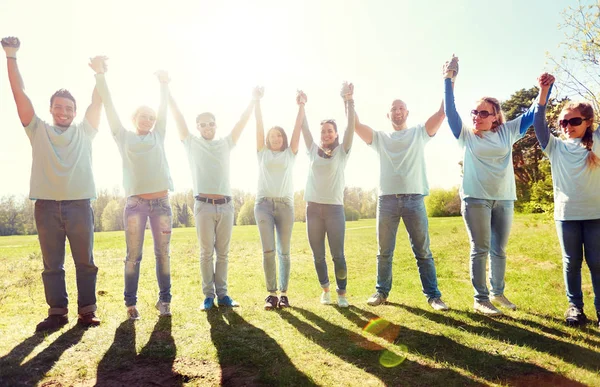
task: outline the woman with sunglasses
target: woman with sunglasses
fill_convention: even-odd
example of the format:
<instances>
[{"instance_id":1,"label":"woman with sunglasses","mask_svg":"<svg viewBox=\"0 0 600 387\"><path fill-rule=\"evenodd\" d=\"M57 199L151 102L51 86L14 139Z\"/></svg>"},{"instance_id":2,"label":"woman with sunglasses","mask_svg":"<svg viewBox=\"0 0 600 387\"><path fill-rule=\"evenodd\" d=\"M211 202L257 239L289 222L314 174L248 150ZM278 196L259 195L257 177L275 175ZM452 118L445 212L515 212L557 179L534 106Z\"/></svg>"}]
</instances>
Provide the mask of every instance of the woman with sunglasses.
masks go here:
<instances>
[{"instance_id":1,"label":"woman with sunglasses","mask_svg":"<svg viewBox=\"0 0 600 387\"><path fill-rule=\"evenodd\" d=\"M257 150L259 169L258 187L254 211L263 249L263 266L268 294L265 300L264 309L269 310L276 308L290 307L287 292L290 273L290 247L294 216L293 167L298 149L300 137L300 131L304 117L304 103L299 103L299 110L289 146L285 131L279 126L272 127L267 133L265 138L262 114L259 101L256 101L255 108ZM277 253L279 264L279 283L280 299L277 295L277 266L275 258L275 249ZM275 232L278 241L275 245Z\"/></svg>"},{"instance_id":2,"label":"woman with sunglasses","mask_svg":"<svg viewBox=\"0 0 600 387\"><path fill-rule=\"evenodd\" d=\"M460 188L461 211L470 240L470 271L471 281L474 288L474 310L490 317L504 314L492 302L505 308L515 310L516 306L505 297L506 248L513 218L516 188L512 158L512 145L524 136L527 130L533 123L535 103L522 115L513 120L506 122L498 100L490 97L482 97L471 112L473 128L469 128L462 121L456 110L453 91L455 78L458 71L458 58L454 57L444 65L445 91L445 111L449 125L463 152L463 176ZM490 273L491 297L487 287L486 270L488 254L490 258Z\"/></svg>"},{"instance_id":3,"label":"woman with sunglasses","mask_svg":"<svg viewBox=\"0 0 600 387\"><path fill-rule=\"evenodd\" d=\"M161 87L158 115L149 106L141 106L136 109L132 117L135 131L126 130L119 118L107 85L104 73L106 66L104 61L101 65L91 66L96 72L96 87L102 98L111 132L121 154L123 167L123 180L127 201L124 211L124 224L127 252L124 271L125 283L124 296L128 317L133 320L141 319L136 306L140 269L146 225L149 219L153 237L156 262L156 273L159 289L158 300L155 306L159 311L161 316L170 316L171 289L170 272L170 244L172 225L172 212L167 192L174 189L164 148L168 94L168 84L170 80L166 72L160 71L156 73Z\"/></svg>"},{"instance_id":4,"label":"woman with sunglasses","mask_svg":"<svg viewBox=\"0 0 600 387\"><path fill-rule=\"evenodd\" d=\"M569 306L565 314L566 323L572 326L583 325L587 320L584 311L581 271L584 256L590 271L595 297L594 302L598 319L600 322L600 141L600 132L592 129L594 122L594 109L589 103L579 102L570 102L565 105L560 113L558 122L561 129L560 137L551 136L546 120L545 112L546 104L540 102L535 114L534 126L536 135L541 147L550 160L554 193L554 215L558 237L561 246L563 258L563 274ZM538 79L540 90L540 101L546 101L555 78L550 75Z\"/></svg>"},{"instance_id":5,"label":"woman with sunglasses","mask_svg":"<svg viewBox=\"0 0 600 387\"><path fill-rule=\"evenodd\" d=\"M319 146L314 142L305 117L303 119L302 131L310 161L309 173L304 198L307 203L306 213L307 231L310 246L312 250L315 267L322 292L320 300L322 304L331 304L330 284L325 256L325 237L327 236L334 265L335 278L337 286L338 306L343 307L350 306L346 297L347 270L344 252L345 220L343 201L343 196L345 185L344 172L353 139L355 120L353 93L353 84L344 83L341 92L347 113L348 122L342 145L339 141L336 121L332 120L325 120L321 122L321 136ZM300 92L298 96L298 104L303 105L306 101L306 95Z\"/></svg>"}]
</instances>

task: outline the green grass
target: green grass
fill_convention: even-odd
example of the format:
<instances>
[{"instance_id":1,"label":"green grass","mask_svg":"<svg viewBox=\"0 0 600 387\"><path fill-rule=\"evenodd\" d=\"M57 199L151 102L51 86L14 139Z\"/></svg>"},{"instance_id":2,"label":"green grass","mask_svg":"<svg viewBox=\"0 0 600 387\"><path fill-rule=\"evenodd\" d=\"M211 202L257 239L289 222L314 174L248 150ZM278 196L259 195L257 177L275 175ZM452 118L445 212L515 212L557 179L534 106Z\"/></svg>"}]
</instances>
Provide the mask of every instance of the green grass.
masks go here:
<instances>
[{"instance_id":1,"label":"green grass","mask_svg":"<svg viewBox=\"0 0 600 387\"><path fill-rule=\"evenodd\" d=\"M172 241L172 319L159 319L154 308L158 290L155 278L151 234L147 234L137 303L143 319L133 323L127 320L123 300L124 235L120 232L96 234L95 258L98 268L98 313L104 322L97 328L82 330L76 324L76 294L73 261L67 256L67 280L71 302L70 323L60 331L47 336L34 334L35 325L47 314L41 279L42 264L37 239L30 236L0 237L0 385L92 386L205 385L324 385L328 386L415 385L600 385L600 332L595 321L582 329L568 328L561 323L566 304L562 279L560 252L553 223L537 217L516 215L508 248L507 295L520 308L497 320L473 314L468 258L469 244L461 217L430 219L431 246L436 262L440 290L451 311L444 313L432 311L421 292L417 270L403 226L399 229L394 265L394 285L387 306L369 307L365 301L374 292L377 244L374 219L347 223L346 252L349 273L348 297L352 306L346 310L318 304L320 290L305 233L305 224L296 223L292 243L292 271L289 294L293 309L265 312L262 307L266 295L260 243L256 226L234 227L229 264L229 293L243 305L232 310L199 311L202 300L197 240L194 229L174 229ZM584 292L588 317L594 317L593 297L588 268L584 268Z\"/></svg>"}]
</instances>

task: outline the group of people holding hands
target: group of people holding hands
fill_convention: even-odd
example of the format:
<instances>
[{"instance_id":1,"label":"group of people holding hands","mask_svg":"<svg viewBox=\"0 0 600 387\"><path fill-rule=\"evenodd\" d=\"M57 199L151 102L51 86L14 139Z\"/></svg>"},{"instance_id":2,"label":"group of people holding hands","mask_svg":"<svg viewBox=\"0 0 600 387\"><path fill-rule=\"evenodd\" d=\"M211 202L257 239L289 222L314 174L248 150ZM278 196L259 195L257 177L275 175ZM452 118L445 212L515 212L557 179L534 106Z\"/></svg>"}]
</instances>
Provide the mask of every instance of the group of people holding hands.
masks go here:
<instances>
[{"instance_id":1,"label":"group of people holding hands","mask_svg":"<svg viewBox=\"0 0 600 387\"><path fill-rule=\"evenodd\" d=\"M560 115L561 136L551 134L545 120L545 109L555 77L544 72L538 79L540 94L529 110L512 121L505 121L498 99L485 97L477 101L468 124L463 122L454 104L454 85L458 70L458 58L454 57L444 65L444 101L425 123L408 127L406 102L394 99L387 114L393 131L376 131L360 120L354 106L354 85L344 82L341 93L348 121L342 135L335 120L321 120L319 141L312 138L305 112L306 93L297 91L298 112L289 140L284 128L275 125L265 133L260 102L265 90L254 88L251 101L234 127L224 138L216 138L217 120L211 112L196 115L197 134L192 134L169 89L170 76L162 70L156 73L161 88L158 111L142 105L132 115L133 130L128 130L118 116L106 81L107 58L100 55L89 60L97 82L82 123L74 124L77 103L70 93L61 88L50 99L51 125L39 119L25 91L16 58L21 43L15 36L1 39L7 59L8 76L20 119L33 147L30 198L35 201L35 217L44 267L42 275L49 316L37 325L37 331L54 331L68 323L68 303L64 273L65 243L68 237L76 269L79 323L88 326L98 325L95 293L97 270L93 258L94 222L90 202L96 196L92 170L92 145L104 106L111 132L122 158L123 183L127 201L123 217L126 241L124 301L129 319L141 318L136 305L145 229L149 219L154 245L159 292L156 307L162 317L171 315L170 241L172 230L172 215L168 192L174 190L164 149L167 113L170 108L189 161L195 199L194 217L199 245L204 311L217 306L235 307L239 305L229 294L227 284L229 247L232 233L234 213L230 180L230 154L253 112L256 120L256 139L259 176L255 207L255 216L261 240L266 289L265 309L289 307L290 249L294 222L293 169L301 135L306 145L310 167L305 190L307 234L321 291L320 303L349 307L346 295L348 276L345 254L344 175L355 133L379 155L380 169L377 232L378 245L376 291L366 302L373 307L386 303L393 285L392 263L399 224L402 218L416 261L424 295L434 310L449 310L441 298L430 242L424 197L429 194L424 149L446 119L463 152L463 175L460 190L461 210L470 240L470 271L474 294L474 311L491 316L503 315L501 308L517 309L505 294L506 251L516 195L511 146L533 125L540 144L552 164L556 226L563 254L563 271L569 305L565 319L570 326L585 323L581 285L581 268L584 257L590 269L598 318L600 314L600 144L597 131L593 131L594 113L590 103L567 103ZM337 300L333 302L326 253L326 238L332 258ZM488 255L490 263L490 290L486 278Z\"/></svg>"}]
</instances>

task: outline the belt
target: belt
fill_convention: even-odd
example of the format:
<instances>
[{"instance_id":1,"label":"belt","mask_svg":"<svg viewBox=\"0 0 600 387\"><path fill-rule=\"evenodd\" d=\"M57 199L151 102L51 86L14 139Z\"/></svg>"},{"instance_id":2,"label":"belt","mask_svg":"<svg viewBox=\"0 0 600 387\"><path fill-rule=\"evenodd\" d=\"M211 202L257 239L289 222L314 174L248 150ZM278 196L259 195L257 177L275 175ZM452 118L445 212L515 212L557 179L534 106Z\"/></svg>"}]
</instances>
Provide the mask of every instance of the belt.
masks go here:
<instances>
[{"instance_id":1,"label":"belt","mask_svg":"<svg viewBox=\"0 0 600 387\"><path fill-rule=\"evenodd\" d=\"M195 199L202 202L209 203L214 205L221 204L225 204L231 201L231 197L230 196L226 196L222 198L218 199L212 199L198 195L194 197L196 198Z\"/></svg>"}]
</instances>

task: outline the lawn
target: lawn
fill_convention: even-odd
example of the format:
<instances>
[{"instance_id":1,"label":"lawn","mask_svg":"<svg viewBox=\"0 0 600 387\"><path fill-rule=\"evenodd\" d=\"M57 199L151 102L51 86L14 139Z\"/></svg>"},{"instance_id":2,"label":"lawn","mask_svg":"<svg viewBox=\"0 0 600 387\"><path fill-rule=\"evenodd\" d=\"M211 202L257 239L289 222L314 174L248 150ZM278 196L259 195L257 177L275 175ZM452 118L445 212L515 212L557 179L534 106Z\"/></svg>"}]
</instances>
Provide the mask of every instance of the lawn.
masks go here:
<instances>
[{"instance_id":1,"label":"lawn","mask_svg":"<svg viewBox=\"0 0 600 387\"><path fill-rule=\"evenodd\" d=\"M319 304L320 291L303 223L296 223L292 241L292 270L289 292L292 308L279 311L263 311L265 289L260 242L256 226L234 226L229 263L229 293L242 307L200 312L202 299L197 240L194 229L174 229L171 256L173 318L159 318L154 306L158 292L155 275L151 234L147 233L137 305L143 318L136 322L127 321L123 298L123 264L125 245L122 231L95 234L95 261L100 270L97 287L100 327L84 330L76 325L76 291L72 259L67 257L67 280L71 305L69 325L50 335L33 334L36 325L47 312L41 278L42 263L37 240L34 236L0 237L0 386L161 386L202 385L252 386L273 385L375 386L454 385L600 385L600 333L595 316L589 271L584 268L584 292L587 314L594 321L583 328L567 328L562 321L567 304L562 277L560 251L553 223L540 216L516 215L509 244L505 295L520 307L501 318L490 318L473 313L468 260L468 242L462 218L434 218L430 220L431 244L444 301L452 308L449 312L437 312L430 308L421 292L417 270L403 226L399 230L394 263L394 286L386 306L369 307L365 300L374 292L377 244L374 219L346 223L346 256L348 264L348 298L352 306L347 309Z\"/></svg>"}]
</instances>

